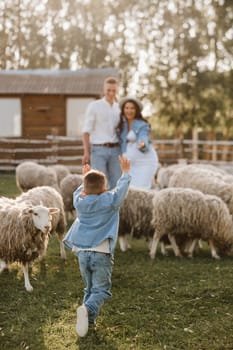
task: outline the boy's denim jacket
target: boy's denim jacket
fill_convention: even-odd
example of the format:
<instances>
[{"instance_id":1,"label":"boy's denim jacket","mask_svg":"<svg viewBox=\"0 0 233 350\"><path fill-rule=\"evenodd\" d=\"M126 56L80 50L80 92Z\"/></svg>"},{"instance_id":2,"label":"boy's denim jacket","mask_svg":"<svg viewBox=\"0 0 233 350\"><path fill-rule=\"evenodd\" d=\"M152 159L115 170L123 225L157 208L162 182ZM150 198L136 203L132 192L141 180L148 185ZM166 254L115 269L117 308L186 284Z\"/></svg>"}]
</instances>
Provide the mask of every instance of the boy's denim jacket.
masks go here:
<instances>
[{"instance_id":1,"label":"boy's denim jacket","mask_svg":"<svg viewBox=\"0 0 233 350\"><path fill-rule=\"evenodd\" d=\"M136 136L136 143L138 143L142 141L144 142L144 147L139 150L144 153L148 151L149 150L151 146L150 133L150 124L142 120L135 119L131 125L131 128L134 132ZM119 140L121 147L121 151L123 155L126 152L127 142L128 127L126 119L124 118L123 124L123 128L121 132L120 132L118 128L117 132L119 139Z\"/></svg>"},{"instance_id":2,"label":"boy's denim jacket","mask_svg":"<svg viewBox=\"0 0 233 350\"><path fill-rule=\"evenodd\" d=\"M118 181L114 190L104 192L99 195L85 195L83 192L83 185L79 186L73 194L73 204L78 213L77 218L72 225L65 236L63 241L66 248L72 250L73 247L83 248L85 249L92 248L97 246L106 239L110 239L110 253L113 254L116 245L119 221L119 210L121 205L127 194L131 178L130 174L123 173Z\"/></svg>"}]
</instances>

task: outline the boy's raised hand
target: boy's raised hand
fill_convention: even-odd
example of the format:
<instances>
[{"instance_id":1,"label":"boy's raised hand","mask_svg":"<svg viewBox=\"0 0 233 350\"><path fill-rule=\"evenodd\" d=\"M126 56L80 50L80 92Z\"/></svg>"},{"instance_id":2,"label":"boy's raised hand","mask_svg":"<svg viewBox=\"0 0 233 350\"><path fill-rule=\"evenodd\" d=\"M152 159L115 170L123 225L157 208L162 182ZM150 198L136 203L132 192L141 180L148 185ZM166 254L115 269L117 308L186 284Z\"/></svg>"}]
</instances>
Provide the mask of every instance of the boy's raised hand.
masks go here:
<instances>
[{"instance_id":1,"label":"boy's raised hand","mask_svg":"<svg viewBox=\"0 0 233 350\"><path fill-rule=\"evenodd\" d=\"M83 164L82 171L82 175L85 175L89 170L90 172L91 168L89 164L85 164L84 166Z\"/></svg>"},{"instance_id":2,"label":"boy's raised hand","mask_svg":"<svg viewBox=\"0 0 233 350\"><path fill-rule=\"evenodd\" d=\"M130 169L130 160L128 158L121 156L119 156L119 158L121 170L124 173L128 173Z\"/></svg>"}]
</instances>

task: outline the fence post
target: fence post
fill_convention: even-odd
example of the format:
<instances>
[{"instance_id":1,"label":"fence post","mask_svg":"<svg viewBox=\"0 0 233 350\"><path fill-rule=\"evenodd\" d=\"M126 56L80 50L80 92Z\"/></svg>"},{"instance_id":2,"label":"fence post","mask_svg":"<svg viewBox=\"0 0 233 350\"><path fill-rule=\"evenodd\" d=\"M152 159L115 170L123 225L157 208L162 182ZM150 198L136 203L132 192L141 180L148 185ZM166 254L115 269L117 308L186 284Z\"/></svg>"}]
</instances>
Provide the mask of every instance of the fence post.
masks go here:
<instances>
[{"instance_id":1,"label":"fence post","mask_svg":"<svg viewBox=\"0 0 233 350\"><path fill-rule=\"evenodd\" d=\"M52 150L51 154L52 154L50 157L53 163L56 164L57 164L58 158L58 141L56 137L57 136L51 135L49 138L51 146L51 152Z\"/></svg>"},{"instance_id":2,"label":"fence post","mask_svg":"<svg viewBox=\"0 0 233 350\"><path fill-rule=\"evenodd\" d=\"M182 136L181 135L178 141L180 142L178 143L179 149L179 157L180 159L184 159L184 142L183 144L184 137Z\"/></svg>"},{"instance_id":3,"label":"fence post","mask_svg":"<svg viewBox=\"0 0 233 350\"><path fill-rule=\"evenodd\" d=\"M192 147L193 145L192 150L192 161L197 162L199 157L198 150L198 132L197 128L194 127L192 131Z\"/></svg>"}]
</instances>

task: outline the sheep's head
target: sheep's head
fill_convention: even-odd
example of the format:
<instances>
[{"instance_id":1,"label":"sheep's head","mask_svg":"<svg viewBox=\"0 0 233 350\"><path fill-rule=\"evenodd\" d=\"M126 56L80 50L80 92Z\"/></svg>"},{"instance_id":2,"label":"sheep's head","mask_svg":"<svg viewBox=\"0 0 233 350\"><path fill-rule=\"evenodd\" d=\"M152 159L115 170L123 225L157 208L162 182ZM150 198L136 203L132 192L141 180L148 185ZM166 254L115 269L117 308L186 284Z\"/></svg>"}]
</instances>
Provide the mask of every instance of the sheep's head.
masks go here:
<instances>
[{"instance_id":1,"label":"sheep's head","mask_svg":"<svg viewBox=\"0 0 233 350\"><path fill-rule=\"evenodd\" d=\"M49 230L50 232L52 225L51 227L52 215L53 215L59 212L59 209L57 208L48 208L41 205L37 206L33 206L33 207L27 209L27 213L31 215L33 222L36 228L40 230L44 233L49 233Z\"/></svg>"}]
</instances>

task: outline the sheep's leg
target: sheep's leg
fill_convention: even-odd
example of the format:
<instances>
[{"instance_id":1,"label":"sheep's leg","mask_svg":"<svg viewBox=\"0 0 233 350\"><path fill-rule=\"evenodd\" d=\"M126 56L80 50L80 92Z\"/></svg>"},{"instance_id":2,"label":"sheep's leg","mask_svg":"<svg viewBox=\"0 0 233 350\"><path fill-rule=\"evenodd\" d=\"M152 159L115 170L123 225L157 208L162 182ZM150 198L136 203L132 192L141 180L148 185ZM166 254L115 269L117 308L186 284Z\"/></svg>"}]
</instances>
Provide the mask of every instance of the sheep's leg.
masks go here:
<instances>
[{"instance_id":1,"label":"sheep's leg","mask_svg":"<svg viewBox=\"0 0 233 350\"><path fill-rule=\"evenodd\" d=\"M6 261L0 260L0 273L4 272L2 271L8 268L8 265L4 262Z\"/></svg>"},{"instance_id":2,"label":"sheep's leg","mask_svg":"<svg viewBox=\"0 0 233 350\"><path fill-rule=\"evenodd\" d=\"M29 272L28 274L29 267L28 263L24 264L23 263L22 268L24 276L25 287L28 292L32 292L33 290L33 288L31 284L30 285L29 276Z\"/></svg>"},{"instance_id":3,"label":"sheep's leg","mask_svg":"<svg viewBox=\"0 0 233 350\"><path fill-rule=\"evenodd\" d=\"M156 254L157 248L160 238L158 234L156 233L158 232L155 232L152 240L151 247L149 255L150 255L151 259L154 259Z\"/></svg>"},{"instance_id":4,"label":"sheep's leg","mask_svg":"<svg viewBox=\"0 0 233 350\"><path fill-rule=\"evenodd\" d=\"M208 242L210 247L212 258L216 259L220 259L219 255L217 253L212 240L208 240L210 241Z\"/></svg>"},{"instance_id":5,"label":"sheep's leg","mask_svg":"<svg viewBox=\"0 0 233 350\"><path fill-rule=\"evenodd\" d=\"M203 249L203 244L200 238L198 241L198 247L201 249Z\"/></svg>"},{"instance_id":6,"label":"sheep's leg","mask_svg":"<svg viewBox=\"0 0 233 350\"><path fill-rule=\"evenodd\" d=\"M189 246L187 251L189 259L190 258L194 257L193 256L193 253L197 243L198 243L198 240L196 239L194 240L193 240Z\"/></svg>"},{"instance_id":7,"label":"sheep's leg","mask_svg":"<svg viewBox=\"0 0 233 350\"><path fill-rule=\"evenodd\" d=\"M59 237L60 251L60 255L63 260L66 260L66 253L64 245L62 241L62 238Z\"/></svg>"},{"instance_id":8,"label":"sheep's leg","mask_svg":"<svg viewBox=\"0 0 233 350\"><path fill-rule=\"evenodd\" d=\"M176 257L182 257L182 255L179 249L179 248L176 243L175 237L170 234L168 234L168 237L173 249L174 253Z\"/></svg>"},{"instance_id":9,"label":"sheep's leg","mask_svg":"<svg viewBox=\"0 0 233 350\"><path fill-rule=\"evenodd\" d=\"M161 241L160 243L161 253L163 256L168 256L168 252L167 252L165 243Z\"/></svg>"},{"instance_id":10,"label":"sheep's leg","mask_svg":"<svg viewBox=\"0 0 233 350\"><path fill-rule=\"evenodd\" d=\"M119 239L119 243L120 249L123 253L124 252L129 249L131 248L129 243L128 242L127 238L124 236L119 236L118 241Z\"/></svg>"}]
</instances>

